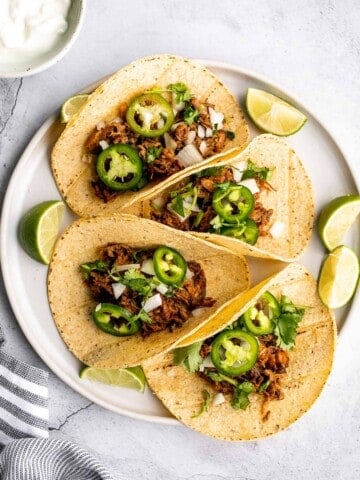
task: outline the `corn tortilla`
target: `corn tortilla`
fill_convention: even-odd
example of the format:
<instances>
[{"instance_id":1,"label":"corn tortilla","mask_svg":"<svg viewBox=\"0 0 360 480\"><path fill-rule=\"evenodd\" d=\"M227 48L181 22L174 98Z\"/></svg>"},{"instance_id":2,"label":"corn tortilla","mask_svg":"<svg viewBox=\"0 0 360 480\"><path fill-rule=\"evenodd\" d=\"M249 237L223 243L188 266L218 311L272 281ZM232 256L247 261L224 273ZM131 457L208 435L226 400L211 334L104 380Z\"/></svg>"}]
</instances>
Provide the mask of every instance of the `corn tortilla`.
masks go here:
<instances>
[{"instance_id":1,"label":"corn tortilla","mask_svg":"<svg viewBox=\"0 0 360 480\"><path fill-rule=\"evenodd\" d=\"M137 365L142 361L161 352L165 352L179 342L183 336L188 335L228 305L234 297L249 287L249 271L247 263L244 258L237 256L225 249L195 238L187 234L174 235L173 230L150 221L127 215L115 214L111 216L102 216L77 220L63 233L56 244L49 268L48 279L48 298L53 317L60 334L72 353L84 364L100 368L120 368ZM123 243L135 249L152 248L161 245L167 245L181 252L185 259L199 261L205 273L207 284L207 295L217 300L213 307L207 308L197 316L190 316L183 326L172 332L168 331L156 332L143 339L140 334L129 337L118 337L107 334L96 327L90 314L97 304L84 282L80 269L80 264L98 259L98 248L109 243Z\"/></svg>"},{"instance_id":2,"label":"corn tortilla","mask_svg":"<svg viewBox=\"0 0 360 480\"><path fill-rule=\"evenodd\" d=\"M219 245L223 246L240 255L247 255L255 257L276 259L285 262L294 261L299 257L309 243L314 223L314 195L311 181L299 157L290 145L283 139L270 134L264 134L257 137L242 151L236 149L224 155L217 155L207 167L218 165L230 166L241 161L251 160L259 167L269 167L273 172L269 182L274 190L260 192L260 199L263 206L268 209L273 209L271 224L280 221L283 225L283 233L275 238L270 234L258 237L256 245L252 246L240 240L226 236L213 233L203 233L192 231L193 235ZM140 201L129 207L127 211L150 219L152 201L166 193L177 189L181 182L185 182L189 175L201 171L204 166L196 166L188 173L184 173L178 178L168 182L156 188Z\"/></svg>"},{"instance_id":3,"label":"corn tortilla","mask_svg":"<svg viewBox=\"0 0 360 480\"><path fill-rule=\"evenodd\" d=\"M150 387L172 414L186 425L195 430L218 439L241 441L259 439L276 433L288 427L308 410L320 394L331 370L336 340L336 326L333 315L321 302L318 296L316 281L302 265L295 263L289 265L281 272L236 298L232 305L191 336L179 343L178 346L200 341L221 331L235 320L266 290L278 295L282 293L289 296L294 303L306 307L305 315L299 325L295 348L289 351L289 365L281 385L285 397L281 400L271 400L265 403L259 394L250 394L250 406L245 410L234 410L228 401L217 405L211 405L208 411L197 417L203 403L203 390L207 390L213 399L216 392L210 384L198 376L188 372L181 366L174 366L172 352L160 355L143 363L143 368ZM264 414L269 418L264 421Z\"/></svg>"},{"instance_id":4,"label":"corn tortilla","mask_svg":"<svg viewBox=\"0 0 360 480\"><path fill-rule=\"evenodd\" d=\"M165 88L172 83L183 82L200 101L207 101L212 104L225 115L227 128L235 133L234 140L227 139L226 150L235 147L245 148L249 141L249 129L241 109L234 97L215 75L201 65L180 57L169 55L159 55L139 59L118 71L97 88L79 111L69 122L53 148L51 159L51 168L60 193L70 208L80 216L88 216L120 212L154 188L157 182L152 182L137 192L131 191L123 192L110 202L105 203L95 195L91 182L95 173L95 167L84 162L84 145L89 135L100 122L109 122L118 116L119 103L128 102L136 96L155 87Z\"/></svg>"}]
</instances>

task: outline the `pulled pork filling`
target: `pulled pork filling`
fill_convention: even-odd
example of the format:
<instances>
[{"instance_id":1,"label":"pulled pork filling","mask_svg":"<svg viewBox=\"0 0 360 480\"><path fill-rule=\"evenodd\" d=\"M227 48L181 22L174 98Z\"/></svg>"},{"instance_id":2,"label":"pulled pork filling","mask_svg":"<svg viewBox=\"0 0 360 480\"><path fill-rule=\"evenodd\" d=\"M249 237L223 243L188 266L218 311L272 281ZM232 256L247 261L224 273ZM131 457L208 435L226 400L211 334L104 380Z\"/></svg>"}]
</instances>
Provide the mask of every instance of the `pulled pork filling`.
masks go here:
<instances>
[{"instance_id":1,"label":"pulled pork filling","mask_svg":"<svg viewBox=\"0 0 360 480\"><path fill-rule=\"evenodd\" d=\"M173 99L169 101L169 106L173 109L174 117L172 125L166 132L151 138L136 132L127 119L129 105L124 102L119 105L118 117L109 123L100 122L88 138L85 144L86 153L93 155L95 159L104 149L117 144L125 144L135 148L143 164L143 176L141 181L134 189L142 188L148 182L165 179L187 167L224 150L227 138L233 139L234 133L225 129L226 121L221 113L214 110L214 105L199 100L191 95L184 84L173 84L165 94ZM105 202L112 200L120 192L112 189L102 181L101 176L97 174L91 183L95 194ZM181 98L175 95L179 86L183 89Z\"/></svg>"},{"instance_id":2,"label":"pulled pork filling","mask_svg":"<svg viewBox=\"0 0 360 480\"><path fill-rule=\"evenodd\" d=\"M247 372L240 376L233 378L240 383L245 382L251 382L258 393L261 393L265 399L279 400L283 398L283 393L281 390L281 379L286 373L286 369L289 363L289 357L287 352L276 345L276 337L272 334L259 336L259 356L254 366ZM216 372L216 368L208 367L203 371L197 371L198 375L203 378L213 386L216 391L220 393L233 395L235 388L232 384L225 381L215 381L207 375L211 371ZM202 344L200 351L200 356L205 359L211 352L211 343L215 337L211 337Z\"/></svg>"},{"instance_id":3,"label":"pulled pork filling","mask_svg":"<svg viewBox=\"0 0 360 480\"><path fill-rule=\"evenodd\" d=\"M206 296L206 281L205 274L200 264L194 261L187 262L187 271L185 279L180 286L167 286L161 283L154 273L144 273L148 271L144 266L147 260L155 262L153 256L155 249L136 251L126 246L119 244L109 244L99 250L100 260L82 265L82 269L85 274L85 281L94 299L103 304L110 304L122 307L131 318L139 317L142 321L139 332L144 338L154 332L162 331L167 329L171 331L183 325L195 309L202 307L209 307L215 304L215 300ZM155 294L160 297L159 305L152 309L144 310L144 302ZM115 296L116 284L122 285L123 290L118 298Z\"/></svg>"},{"instance_id":4,"label":"pulled pork filling","mask_svg":"<svg viewBox=\"0 0 360 480\"><path fill-rule=\"evenodd\" d=\"M189 180L179 185L177 192L168 192L161 200L162 208L158 209L153 206L151 213L151 219L177 229L186 231L209 232L222 234L223 230L214 221L218 215L213 206L213 195L216 190L227 184L232 185L236 185L234 177L233 169L229 167L211 167L203 172L209 171L209 175L192 175ZM260 194L266 191L273 190L270 184L255 174L253 177L259 191L253 194L254 202L254 206L248 217L255 222L259 237L269 235L270 222L273 214L273 209L268 209L263 206L260 198ZM196 203L182 216L176 208L174 199L181 197L186 198L186 189L189 190L189 184L192 188L192 192L196 192ZM234 223L234 227L238 226Z\"/></svg>"}]
</instances>

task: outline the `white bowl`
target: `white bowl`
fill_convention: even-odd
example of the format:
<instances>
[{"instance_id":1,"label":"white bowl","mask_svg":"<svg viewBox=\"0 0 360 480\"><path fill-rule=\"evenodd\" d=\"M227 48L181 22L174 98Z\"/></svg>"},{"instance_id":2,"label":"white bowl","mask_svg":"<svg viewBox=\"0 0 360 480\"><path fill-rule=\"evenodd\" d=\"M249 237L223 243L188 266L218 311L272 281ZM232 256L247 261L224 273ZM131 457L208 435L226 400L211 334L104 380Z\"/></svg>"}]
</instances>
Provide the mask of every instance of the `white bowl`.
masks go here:
<instances>
[{"instance_id":1,"label":"white bowl","mask_svg":"<svg viewBox=\"0 0 360 480\"><path fill-rule=\"evenodd\" d=\"M57 43L48 51L39 55L36 58L19 63L14 64L1 62L0 66L0 78L11 78L28 76L43 71L56 63L68 52L78 36L83 22L85 11L85 0L72 0L67 18L68 24L68 29L59 38Z\"/></svg>"}]
</instances>

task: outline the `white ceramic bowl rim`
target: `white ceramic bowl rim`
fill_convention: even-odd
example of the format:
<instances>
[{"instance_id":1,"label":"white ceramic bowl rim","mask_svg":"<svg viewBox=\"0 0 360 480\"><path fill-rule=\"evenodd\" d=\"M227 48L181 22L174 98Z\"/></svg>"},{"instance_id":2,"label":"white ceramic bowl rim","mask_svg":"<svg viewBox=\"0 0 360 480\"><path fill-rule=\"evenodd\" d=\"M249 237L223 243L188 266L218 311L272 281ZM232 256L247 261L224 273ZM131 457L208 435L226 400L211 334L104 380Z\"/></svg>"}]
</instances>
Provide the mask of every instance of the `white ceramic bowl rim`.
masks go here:
<instances>
[{"instance_id":1,"label":"white ceramic bowl rim","mask_svg":"<svg viewBox=\"0 0 360 480\"><path fill-rule=\"evenodd\" d=\"M85 0L72 0L68 16L69 21L68 28L61 38L51 50L36 58L30 61L26 67L21 65L9 65L7 70L0 66L0 78L15 78L29 76L47 69L59 61L70 49L79 35L83 23L85 12Z\"/></svg>"}]
</instances>

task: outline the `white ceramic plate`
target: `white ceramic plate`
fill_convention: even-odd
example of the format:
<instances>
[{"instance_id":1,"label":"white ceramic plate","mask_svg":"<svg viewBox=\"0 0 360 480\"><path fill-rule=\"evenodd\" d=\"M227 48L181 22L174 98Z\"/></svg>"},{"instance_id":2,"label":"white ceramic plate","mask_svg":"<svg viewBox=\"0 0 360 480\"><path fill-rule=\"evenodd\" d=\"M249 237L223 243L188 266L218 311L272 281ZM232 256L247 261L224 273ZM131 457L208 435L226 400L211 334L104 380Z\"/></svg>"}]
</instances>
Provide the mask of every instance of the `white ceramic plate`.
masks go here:
<instances>
[{"instance_id":1,"label":"white ceramic plate","mask_svg":"<svg viewBox=\"0 0 360 480\"><path fill-rule=\"evenodd\" d=\"M8 187L4 202L2 216L1 257L5 286L14 312L20 326L31 345L43 360L61 379L75 390L92 401L112 411L132 417L169 424L173 424L177 422L148 389L143 395L127 389L111 387L79 379L78 375L80 364L66 348L54 324L48 304L46 287L47 267L34 261L24 253L17 240L17 224L24 212L41 201L60 198L52 177L49 163L50 151L62 128L53 115L44 123L28 146L15 169ZM264 89L281 96L300 108L308 116L308 121L301 131L288 139L302 159L314 185L317 213L326 202L336 196L356 192L359 187L355 182L356 174L352 171L332 136L307 108L294 98L272 83L250 72L246 72L234 66L206 61L201 61L218 75L244 106L245 91L249 86ZM317 276L324 252L315 232L310 244L300 260ZM336 313L339 329L350 324L359 306L359 298L352 305ZM269 275L273 267L272 262L252 262L253 281ZM359 227L357 226L346 240L358 251L359 247ZM72 214L68 211L63 222L63 228L73 219ZM251 136L259 134L254 128Z\"/></svg>"}]
</instances>

